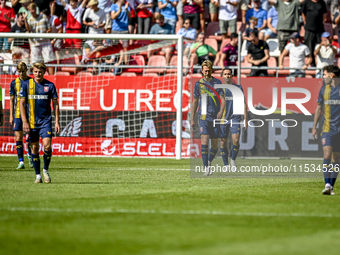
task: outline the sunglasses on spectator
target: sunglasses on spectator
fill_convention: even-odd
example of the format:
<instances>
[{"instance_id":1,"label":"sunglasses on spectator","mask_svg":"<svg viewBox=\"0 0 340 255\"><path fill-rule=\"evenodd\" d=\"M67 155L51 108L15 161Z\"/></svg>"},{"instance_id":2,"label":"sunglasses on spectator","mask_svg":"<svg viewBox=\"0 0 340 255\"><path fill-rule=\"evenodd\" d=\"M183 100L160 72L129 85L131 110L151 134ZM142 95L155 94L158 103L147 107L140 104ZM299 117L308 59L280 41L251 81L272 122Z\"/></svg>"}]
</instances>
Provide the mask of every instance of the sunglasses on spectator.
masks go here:
<instances>
[{"instance_id":1,"label":"sunglasses on spectator","mask_svg":"<svg viewBox=\"0 0 340 255\"><path fill-rule=\"evenodd\" d=\"M183 24L190 24L190 22L186 22Z\"/></svg>"}]
</instances>

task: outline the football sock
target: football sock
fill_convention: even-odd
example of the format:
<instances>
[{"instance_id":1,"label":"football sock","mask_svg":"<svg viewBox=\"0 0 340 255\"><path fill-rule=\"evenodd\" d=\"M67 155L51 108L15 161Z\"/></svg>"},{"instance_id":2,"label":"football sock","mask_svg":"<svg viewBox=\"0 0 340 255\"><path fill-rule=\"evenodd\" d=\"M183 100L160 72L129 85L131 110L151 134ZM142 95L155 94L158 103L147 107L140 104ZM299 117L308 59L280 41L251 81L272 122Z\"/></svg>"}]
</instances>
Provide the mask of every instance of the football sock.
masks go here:
<instances>
[{"instance_id":1,"label":"football sock","mask_svg":"<svg viewBox=\"0 0 340 255\"><path fill-rule=\"evenodd\" d=\"M208 145L201 145L201 153L204 167L208 167Z\"/></svg>"},{"instance_id":2,"label":"football sock","mask_svg":"<svg viewBox=\"0 0 340 255\"><path fill-rule=\"evenodd\" d=\"M211 148L210 150L209 159L208 159L211 163L215 157L216 153L217 153L217 149L215 149Z\"/></svg>"},{"instance_id":3,"label":"football sock","mask_svg":"<svg viewBox=\"0 0 340 255\"><path fill-rule=\"evenodd\" d=\"M51 161L52 154L52 150L48 151L44 151L43 160L44 158L44 169L47 170L49 169L49 165Z\"/></svg>"},{"instance_id":4,"label":"football sock","mask_svg":"<svg viewBox=\"0 0 340 255\"><path fill-rule=\"evenodd\" d=\"M21 141L17 141L16 144L16 148L19 161L20 162L24 162L23 155L23 142Z\"/></svg>"},{"instance_id":5,"label":"football sock","mask_svg":"<svg viewBox=\"0 0 340 255\"><path fill-rule=\"evenodd\" d=\"M40 161L39 154L33 154L32 152L32 159L34 168L36 175L40 175Z\"/></svg>"},{"instance_id":6,"label":"football sock","mask_svg":"<svg viewBox=\"0 0 340 255\"><path fill-rule=\"evenodd\" d=\"M29 139L28 142L28 155L29 155L33 154L31 152L31 143Z\"/></svg>"},{"instance_id":7,"label":"football sock","mask_svg":"<svg viewBox=\"0 0 340 255\"><path fill-rule=\"evenodd\" d=\"M237 156L239 149L239 145L237 145L233 144L232 149L232 157L231 155L232 160L235 160Z\"/></svg>"},{"instance_id":8,"label":"football sock","mask_svg":"<svg viewBox=\"0 0 340 255\"><path fill-rule=\"evenodd\" d=\"M329 159L324 159L323 162L323 173L325 181L325 184L329 183L330 185L330 174L329 170L331 167L331 160Z\"/></svg>"},{"instance_id":9,"label":"football sock","mask_svg":"<svg viewBox=\"0 0 340 255\"><path fill-rule=\"evenodd\" d=\"M228 152L227 148L220 148L222 158L225 166L228 165Z\"/></svg>"},{"instance_id":10,"label":"football sock","mask_svg":"<svg viewBox=\"0 0 340 255\"><path fill-rule=\"evenodd\" d=\"M330 178L331 176L330 183L332 187L333 187L335 183L338 176L339 167L339 163L334 163L333 161L333 171L331 173Z\"/></svg>"}]
</instances>

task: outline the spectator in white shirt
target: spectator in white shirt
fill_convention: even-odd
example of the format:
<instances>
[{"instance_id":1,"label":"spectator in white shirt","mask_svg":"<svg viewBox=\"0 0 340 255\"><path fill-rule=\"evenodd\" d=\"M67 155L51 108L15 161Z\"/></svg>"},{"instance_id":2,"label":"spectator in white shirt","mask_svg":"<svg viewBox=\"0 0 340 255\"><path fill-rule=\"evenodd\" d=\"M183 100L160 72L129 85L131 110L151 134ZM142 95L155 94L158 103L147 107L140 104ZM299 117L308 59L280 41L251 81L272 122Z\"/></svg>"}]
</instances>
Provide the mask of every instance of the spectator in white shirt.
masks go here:
<instances>
[{"instance_id":1,"label":"spectator in white shirt","mask_svg":"<svg viewBox=\"0 0 340 255\"><path fill-rule=\"evenodd\" d=\"M317 71L316 78L322 78L322 77L320 69L321 69L325 66L334 64L335 55L337 54L337 50L335 46L331 45L331 40L332 40L331 36L329 32L324 32L321 37L321 43L317 45L316 46L314 53L315 56L317 61L317 68L321 68Z\"/></svg>"},{"instance_id":2,"label":"spectator in white shirt","mask_svg":"<svg viewBox=\"0 0 340 255\"><path fill-rule=\"evenodd\" d=\"M217 7L219 6L219 22L220 32L221 32L223 36L223 40L227 38L228 31L228 27L230 29L230 33L235 33L236 31L237 18L238 0L214 0L216 8Z\"/></svg>"},{"instance_id":3,"label":"spectator in white shirt","mask_svg":"<svg viewBox=\"0 0 340 255\"><path fill-rule=\"evenodd\" d=\"M100 34L104 33L104 28L106 21L106 15L104 11L98 8L98 1L96 0L91 0L87 5L91 7L87 9L86 10L83 17L83 24L89 27L88 33L91 34Z\"/></svg>"},{"instance_id":4,"label":"spectator in white shirt","mask_svg":"<svg viewBox=\"0 0 340 255\"><path fill-rule=\"evenodd\" d=\"M305 72L304 72L308 67L308 65L312 63L312 58L308 47L300 42L300 37L299 33L295 32L290 36L290 43L286 45L284 49L279 58L279 68L283 70L283 61L284 57L288 55L289 52L289 63L290 67L297 68L296 70L292 69L291 68L289 77L295 77L300 78L305 77ZM308 59L306 64L305 62L305 58L307 57Z\"/></svg>"}]
</instances>

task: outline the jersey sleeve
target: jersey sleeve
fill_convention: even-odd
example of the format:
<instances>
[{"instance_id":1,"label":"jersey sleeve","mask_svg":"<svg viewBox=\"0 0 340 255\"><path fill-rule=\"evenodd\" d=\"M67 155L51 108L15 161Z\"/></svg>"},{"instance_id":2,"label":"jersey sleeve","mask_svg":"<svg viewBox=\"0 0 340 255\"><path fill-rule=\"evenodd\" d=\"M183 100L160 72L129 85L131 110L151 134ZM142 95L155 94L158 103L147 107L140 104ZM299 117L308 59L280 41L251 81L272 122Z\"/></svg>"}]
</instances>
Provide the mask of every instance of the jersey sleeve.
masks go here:
<instances>
[{"instance_id":1,"label":"jersey sleeve","mask_svg":"<svg viewBox=\"0 0 340 255\"><path fill-rule=\"evenodd\" d=\"M52 82L51 88L50 92L51 90L51 98L54 99L58 99L57 89L56 88L54 84Z\"/></svg>"},{"instance_id":2,"label":"jersey sleeve","mask_svg":"<svg viewBox=\"0 0 340 255\"><path fill-rule=\"evenodd\" d=\"M16 82L12 81L10 87L10 95L15 95L16 94L15 89L15 83Z\"/></svg>"},{"instance_id":3,"label":"jersey sleeve","mask_svg":"<svg viewBox=\"0 0 340 255\"><path fill-rule=\"evenodd\" d=\"M21 89L19 93L19 97L22 98L27 98L27 88L29 80L26 80L28 81L22 82L21 87Z\"/></svg>"},{"instance_id":4,"label":"jersey sleeve","mask_svg":"<svg viewBox=\"0 0 340 255\"><path fill-rule=\"evenodd\" d=\"M194 98L196 99L200 97L200 87L198 83L195 84L194 93Z\"/></svg>"},{"instance_id":5,"label":"jersey sleeve","mask_svg":"<svg viewBox=\"0 0 340 255\"><path fill-rule=\"evenodd\" d=\"M209 52L209 53L213 53L211 54L215 55L217 54L217 51L210 46L208 44Z\"/></svg>"},{"instance_id":6,"label":"jersey sleeve","mask_svg":"<svg viewBox=\"0 0 340 255\"><path fill-rule=\"evenodd\" d=\"M324 96L324 92L325 86L321 86L323 87L320 89L319 95L317 101L318 104L323 104L324 99L323 94Z\"/></svg>"},{"instance_id":7,"label":"jersey sleeve","mask_svg":"<svg viewBox=\"0 0 340 255\"><path fill-rule=\"evenodd\" d=\"M264 41L264 50L267 50L265 49L269 50L269 48L268 44Z\"/></svg>"}]
</instances>

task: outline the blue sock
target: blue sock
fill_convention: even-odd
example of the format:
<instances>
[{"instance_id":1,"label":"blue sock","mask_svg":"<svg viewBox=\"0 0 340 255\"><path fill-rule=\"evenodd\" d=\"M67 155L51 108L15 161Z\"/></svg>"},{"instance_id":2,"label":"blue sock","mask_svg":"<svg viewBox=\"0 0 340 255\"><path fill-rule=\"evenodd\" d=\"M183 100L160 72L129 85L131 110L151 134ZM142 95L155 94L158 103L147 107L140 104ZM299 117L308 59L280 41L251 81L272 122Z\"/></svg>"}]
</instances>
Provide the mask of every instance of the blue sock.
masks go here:
<instances>
[{"instance_id":1,"label":"blue sock","mask_svg":"<svg viewBox=\"0 0 340 255\"><path fill-rule=\"evenodd\" d=\"M17 141L16 144L16 148L19 161L20 162L24 162L23 155L23 142L21 141Z\"/></svg>"},{"instance_id":2,"label":"blue sock","mask_svg":"<svg viewBox=\"0 0 340 255\"><path fill-rule=\"evenodd\" d=\"M228 152L227 148L220 148L222 158L225 166L228 165Z\"/></svg>"},{"instance_id":3,"label":"blue sock","mask_svg":"<svg viewBox=\"0 0 340 255\"><path fill-rule=\"evenodd\" d=\"M211 163L215 157L216 153L217 153L217 149L215 149L211 148L210 150L209 159L208 159Z\"/></svg>"},{"instance_id":4,"label":"blue sock","mask_svg":"<svg viewBox=\"0 0 340 255\"><path fill-rule=\"evenodd\" d=\"M236 160L237 155L239 150L239 145L237 146L234 144L233 143L232 150L232 157L231 155L232 160Z\"/></svg>"},{"instance_id":5,"label":"blue sock","mask_svg":"<svg viewBox=\"0 0 340 255\"><path fill-rule=\"evenodd\" d=\"M208 167L208 145L201 145L201 153L204 167Z\"/></svg>"},{"instance_id":6,"label":"blue sock","mask_svg":"<svg viewBox=\"0 0 340 255\"><path fill-rule=\"evenodd\" d=\"M325 182L325 184L329 183L330 185L330 174L329 169L331 168L330 164L331 166L331 160L329 159L324 159L323 161L323 165L327 167L323 167L323 171Z\"/></svg>"},{"instance_id":7,"label":"blue sock","mask_svg":"<svg viewBox=\"0 0 340 255\"><path fill-rule=\"evenodd\" d=\"M31 156L32 154L32 159L34 168L36 175L40 174L40 161L39 154L33 154L32 152Z\"/></svg>"},{"instance_id":8,"label":"blue sock","mask_svg":"<svg viewBox=\"0 0 340 255\"><path fill-rule=\"evenodd\" d=\"M52 152L52 150L48 151L44 151L43 160L44 158L44 169L47 170L48 170L50 162L51 162Z\"/></svg>"},{"instance_id":9,"label":"blue sock","mask_svg":"<svg viewBox=\"0 0 340 255\"><path fill-rule=\"evenodd\" d=\"M331 172L331 176L330 183L332 187L333 187L335 183L338 176L339 167L339 163L334 163L334 162L332 163L333 167L333 171Z\"/></svg>"}]
</instances>

